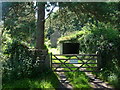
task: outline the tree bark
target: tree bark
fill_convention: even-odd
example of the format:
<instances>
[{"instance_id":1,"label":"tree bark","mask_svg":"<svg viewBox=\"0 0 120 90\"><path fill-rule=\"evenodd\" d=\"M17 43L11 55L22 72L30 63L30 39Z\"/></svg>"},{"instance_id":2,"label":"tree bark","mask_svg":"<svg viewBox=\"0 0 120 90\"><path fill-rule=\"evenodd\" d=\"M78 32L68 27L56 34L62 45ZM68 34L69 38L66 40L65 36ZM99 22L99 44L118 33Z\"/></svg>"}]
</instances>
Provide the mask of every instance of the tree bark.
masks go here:
<instances>
[{"instance_id":1,"label":"tree bark","mask_svg":"<svg viewBox=\"0 0 120 90\"><path fill-rule=\"evenodd\" d=\"M36 40L37 38L36 43L36 49L40 49L38 50L44 49L44 27L45 19L44 21L45 17L45 3L41 2L39 3L38 4L38 8L37 17L38 15L37 20L37 35Z\"/></svg>"}]
</instances>

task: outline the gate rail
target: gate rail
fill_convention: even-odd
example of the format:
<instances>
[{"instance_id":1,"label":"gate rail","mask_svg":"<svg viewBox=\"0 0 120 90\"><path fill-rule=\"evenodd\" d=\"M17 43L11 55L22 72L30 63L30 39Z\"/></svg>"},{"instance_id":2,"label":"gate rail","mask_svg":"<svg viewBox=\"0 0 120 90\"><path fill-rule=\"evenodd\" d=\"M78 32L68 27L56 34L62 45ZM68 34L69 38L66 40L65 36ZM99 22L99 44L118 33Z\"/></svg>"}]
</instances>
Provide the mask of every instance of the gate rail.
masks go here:
<instances>
[{"instance_id":1,"label":"gate rail","mask_svg":"<svg viewBox=\"0 0 120 90\"><path fill-rule=\"evenodd\" d=\"M74 72L78 71L83 72L96 72L98 71L97 67L98 69L98 64L97 60L98 58L98 54L52 54L51 52L51 67L53 71L58 72ZM64 69L68 69L69 70L64 70ZM74 62L75 61L77 62Z\"/></svg>"}]
</instances>

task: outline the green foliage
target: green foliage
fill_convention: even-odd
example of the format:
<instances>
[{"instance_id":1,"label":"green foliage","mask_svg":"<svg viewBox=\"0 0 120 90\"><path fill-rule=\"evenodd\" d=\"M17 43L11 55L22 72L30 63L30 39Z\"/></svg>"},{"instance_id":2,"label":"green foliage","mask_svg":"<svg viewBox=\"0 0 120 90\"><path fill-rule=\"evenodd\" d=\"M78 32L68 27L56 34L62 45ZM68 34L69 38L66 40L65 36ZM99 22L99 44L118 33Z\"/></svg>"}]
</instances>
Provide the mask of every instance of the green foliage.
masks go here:
<instances>
[{"instance_id":1,"label":"green foliage","mask_svg":"<svg viewBox=\"0 0 120 90\"><path fill-rule=\"evenodd\" d=\"M81 47L83 48L81 50L85 52L89 52L89 53L95 53L96 51L99 51L99 54L100 54L101 59L100 62L102 63L100 64L100 68L102 68L101 74L99 74L99 76L101 75L103 80L106 80L110 82L112 81L112 85L114 85L115 87L118 87L119 82L115 78L119 77L119 74L116 73L119 72L120 69L119 69L120 65L117 64L120 62L120 57L118 56L120 53L119 49L120 49L120 37L119 37L119 32L118 29L115 28L111 25L110 24L99 23L98 26L92 25L92 26L86 27L84 29L89 30L90 32L90 33L85 35L85 36L83 36L83 39L81 39L79 40L82 46ZM82 42L84 42L84 44L82 45ZM111 77L114 77L114 78L111 78ZM82 47L83 45L84 47ZM113 74L115 74L113 75ZM111 79L110 78L111 78Z\"/></svg>"},{"instance_id":2,"label":"green foliage","mask_svg":"<svg viewBox=\"0 0 120 90\"><path fill-rule=\"evenodd\" d=\"M115 66L111 66L112 67L112 70L109 70L109 69L105 69L101 71L100 73L93 73L96 74L96 76L105 81L109 82L114 88L119 88L119 84L120 84L120 78L119 77L120 76L120 73L119 72L120 72L120 68L118 68L118 65L116 69ZM118 68L118 69L117 68Z\"/></svg>"},{"instance_id":3,"label":"green foliage","mask_svg":"<svg viewBox=\"0 0 120 90\"><path fill-rule=\"evenodd\" d=\"M95 52L99 50L104 50L106 48L108 49L109 47L109 49L114 46L116 40L117 41L119 37L119 31L118 33L117 29L113 28L110 24L106 24L101 23L100 22L98 26L92 25L87 26L83 27L83 30L88 31L89 31L89 33L83 36L81 36L83 37L79 39L81 40L79 40L82 45L82 43L83 41L86 46L85 47L86 49L84 50L88 49L87 52L89 51L90 52Z\"/></svg>"},{"instance_id":4,"label":"green foliage","mask_svg":"<svg viewBox=\"0 0 120 90\"><path fill-rule=\"evenodd\" d=\"M49 27L46 33L46 36L49 40L50 38L50 34L51 36L54 32L54 31L52 27Z\"/></svg>"},{"instance_id":5,"label":"green foliage","mask_svg":"<svg viewBox=\"0 0 120 90\"><path fill-rule=\"evenodd\" d=\"M35 12L34 8L34 3L32 2L24 2L18 3L20 2L15 2L9 3L9 2L7 3L11 5L7 7L8 12L7 10L4 15L4 22L3 39L2 38L3 45L3 50L5 58L3 61L3 82L9 81L14 79L14 80L27 77L32 77L36 75L37 73L41 73L42 68L41 70L40 68L42 67L41 63L43 62L41 61L45 59L44 53L40 51L41 52L39 52L35 50L32 51L28 48L33 47L31 48L35 47L35 37L36 31L35 33L36 25ZM45 49L46 51L47 47L45 45L43 49Z\"/></svg>"},{"instance_id":6,"label":"green foliage","mask_svg":"<svg viewBox=\"0 0 120 90\"><path fill-rule=\"evenodd\" d=\"M59 87L59 79L58 81L57 77L53 72L49 71L50 72L46 71L42 73L42 75L41 73L39 77L30 78L26 78L14 81L12 79L12 81L7 83L3 83L3 89L7 89L7 88L11 89L16 88L27 88L31 89L36 88L42 88L40 89L50 88L54 89Z\"/></svg>"},{"instance_id":7,"label":"green foliage","mask_svg":"<svg viewBox=\"0 0 120 90\"><path fill-rule=\"evenodd\" d=\"M35 21L35 13L33 3L16 3L12 2L11 4L13 4L9 7L8 7L9 9L7 13L6 13L4 17L5 17L4 22L4 31L8 31L6 32L12 37L10 38L15 39L20 41L24 41L31 42L29 41L34 40L35 34L35 27L36 29L35 23L36 19ZM32 40L31 38L32 36Z\"/></svg>"},{"instance_id":8,"label":"green foliage","mask_svg":"<svg viewBox=\"0 0 120 90\"><path fill-rule=\"evenodd\" d=\"M49 28L47 27L51 27L54 32L56 29L56 28L60 31L61 35L66 35L66 33L75 31L82 30L80 29L88 23L98 25L99 20L101 22L109 23L108 22L112 24L113 26L114 27L119 29L120 24L119 21L120 21L119 19L120 13L119 9L119 5L118 1L117 3L111 2L113 3L109 2L101 2L103 3L99 2L100 3L93 2L89 3L79 2L75 3L77 2L64 3L60 2L59 5L60 6L58 11L54 13L51 14L50 18L46 20L46 31L48 30L49 32Z\"/></svg>"},{"instance_id":9,"label":"green foliage","mask_svg":"<svg viewBox=\"0 0 120 90\"><path fill-rule=\"evenodd\" d=\"M76 35L73 34L69 36L66 36L59 38L58 43L69 42L77 42L77 41L76 37L77 39Z\"/></svg>"},{"instance_id":10,"label":"green foliage","mask_svg":"<svg viewBox=\"0 0 120 90\"><path fill-rule=\"evenodd\" d=\"M99 51L100 52L102 57L102 62L103 60L104 64L103 66L108 65L106 64L107 62L111 63L113 58L117 58L118 62L119 60L119 56L115 56L119 54L119 51L118 50L120 46L119 45L120 42L119 37L120 39L118 30L113 27L109 24L100 23L96 26L92 24L89 24L83 27L82 30L83 31L80 31L71 35L65 36L66 37L61 37L59 40L59 42L67 42L67 41L71 42L75 41L74 42L78 41L80 44L80 51L86 53L96 53L96 51Z\"/></svg>"},{"instance_id":11,"label":"green foliage","mask_svg":"<svg viewBox=\"0 0 120 90\"><path fill-rule=\"evenodd\" d=\"M76 31L74 32L73 32L65 36L61 37L58 39L58 43L71 42L75 42L73 43L78 42L79 42L78 39L79 38L85 34L89 32L83 31Z\"/></svg>"},{"instance_id":12,"label":"green foliage","mask_svg":"<svg viewBox=\"0 0 120 90\"><path fill-rule=\"evenodd\" d=\"M100 60L101 64L100 63L99 68L101 68L101 74L99 74L99 76L101 75L101 77L105 80L110 80L110 82L113 81L112 85L113 84L116 88L118 85L118 83L119 79L117 82L116 78L119 77L119 74L116 73L119 72L120 68L119 69L120 65L119 66L120 62L120 50L119 52L120 48L120 34L117 28L114 28L111 24L107 24L101 23L99 22L97 26L93 24L88 24L82 28L82 31L80 31L75 34L74 33L74 37L70 37L73 35L66 36L59 39L60 41L58 42L68 42L66 41L72 42L72 38L77 37L73 40L77 40L80 44L80 52L83 53L96 53L98 51L100 56ZM69 39L65 38L68 37L69 37ZM113 78L111 77L116 76ZM110 78L112 79L109 79Z\"/></svg>"},{"instance_id":13,"label":"green foliage","mask_svg":"<svg viewBox=\"0 0 120 90\"><path fill-rule=\"evenodd\" d=\"M119 88L120 80L119 76L120 74L119 72L119 75L116 74L118 73L112 73L108 78L108 80L115 88Z\"/></svg>"},{"instance_id":14,"label":"green foliage","mask_svg":"<svg viewBox=\"0 0 120 90\"><path fill-rule=\"evenodd\" d=\"M37 62L33 63L33 58L34 54L28 50L28 48L30 41L32 46L35 38L35 27L36 29L35 22L35 18L34 5L31 1L31 3L27 2L26 3L24 2L20 3L18 2L14 2L10 3L8 2L3 4L7 5L5 4L9 5L8 4L10 5L6 7L3 9L7 9L7 12L4 13L4 22L3 37L2 37L4 57L5 57L3 61L3 81L4 81L21 78L28 77L32 76L35 68L37 69L36 66L38 65ZM25 45L21 43L26 43L26 45ZM4 8L4 5L3 6Z\"/></svg>"},{"instance_id":15,"label":"green foliage","mask_svg":"<svg viewBox=\"0 0 120 90\"><path fill-rule=\"evenodd\" d=\"M9 80L14 79L18 79L28 77L32 77L37 74L40 73L41 73L41 71L40 66L42 62L39 60L43 59L43 60L45 59L41 57L40 59L37 59L37 52L35 51L30 51L28 47L25 45L17 41L12 42L14 43L9 44L7 49L5 50L4 55L6 55L8 57L3 63L3 82ZM39 55L42 55L42 53L39 53Z\"/></svg>"},{"instance_id":16,"label":"green foliage","mask_svg":"<svg viewBox=\"0 0 120 90\"><path fill-rule=\"evenodd\" d=\"M6 14L8 13L9 9L13 4L12 2L2 2L2 19L5 19ZM15 4L15 3L14 2L14 4Z\"/></svg>"},{"instance_id":17,"label":"green foliage","mask_svg":"<svg viewBox=\"0 0 120 90\"><path fill-rule=\"evenodd\" d=\"M4 53L5 54L8 56L8 60L4 61L3 66L3 82L5 78L6 79L7 79L9 80L18 78L25 77L32 72L30 72L31 65L29 64L33 64L30 62L32 62L29 57L29 56L28 52L29 54L28 48L24 45L23 45L18 42L13 42L13 43L8 45L8 47Z\"/></svg>"},{"instance_id":18,"label":"green foliage","mask_svg":"<svg viewBox=\"0 0 120 90\"><path fill-rule=\"evenodd\" d=\"M46 39L45 40L45 44L47 48L50 48L51 47L51 43L50 40Z\"/></svg>"},{"instance_id":19,"label":"green foliage","mask_svg":"<svg viewBox=\"0 0 120 90\"><path fill-rule=\"evenodd\" d=\"M83 23L84 23L83 19L81 22L77 17L77 16L73 11L72 13L69 9L68 11L68 8L63 8L51 14L49 18L47 19L45 23L46 27L46 29L47 33L46 31L47 34L45 35L50 36L54 31L58 30L61 34L62 35L64 35L69 32L76 31L81 29ZM87 21L86 19L85 21Z\"/></svg>"},{"instance_id":20,"label":"green foliage","mask_svg":"<svg viewBox=\"0 0 120 90\"><path fill-rule=\"evenodd\" d=\"M88 77L84 74L86 73L80 72L65 72L65 74L68 78L69 82L70 80L73 87L74 88L89 88L90 90L90 85L88 81L89 80ZM74 65L69 65L69 67L72 67Z\"/></svg>"},{"instance_id":21,"label":"green foliage","mask_svg":"<svg viewBox=\"0 0 120 90\"><path fill-rule=\"evenodd\" d=\"M116 17L117 13L114 12L119 12L119 2L98 2L100 3L96 2L91 2L85 3L87 2L73 2L65 3L61 2L60 5L61 8L66 7L71 11L76 13L76 16L77 14L80 19L81 13L84 13L84 15L87 15L87 18L93 18L100 21L105 22L111 21L112 18L110 17L114 17L114 14ZM114 21L118 21L116 20L114 19ZM117 15L116 19L118 17ZM110 22L113 23L115 22Z\"/></svg>"}]
</instances>

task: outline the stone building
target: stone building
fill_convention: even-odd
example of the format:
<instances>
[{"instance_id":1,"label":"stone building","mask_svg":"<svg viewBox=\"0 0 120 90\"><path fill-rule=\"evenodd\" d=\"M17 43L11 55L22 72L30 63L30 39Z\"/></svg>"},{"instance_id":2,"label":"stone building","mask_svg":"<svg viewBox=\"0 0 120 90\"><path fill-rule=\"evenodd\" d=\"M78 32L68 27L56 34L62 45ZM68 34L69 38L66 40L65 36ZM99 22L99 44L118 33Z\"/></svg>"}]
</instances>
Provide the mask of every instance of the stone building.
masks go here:
<instances>
[{"instance_id":1,"label":"stone building","mask_svg":"<svg viewBox=\"0 0 120 90\"><path fill-rule=\"evenodd\" d=\"M57 43L58 39L61 35L57 29L50 37L51 45L51 47L57 47Z\"/></svg>"}]
</instances>

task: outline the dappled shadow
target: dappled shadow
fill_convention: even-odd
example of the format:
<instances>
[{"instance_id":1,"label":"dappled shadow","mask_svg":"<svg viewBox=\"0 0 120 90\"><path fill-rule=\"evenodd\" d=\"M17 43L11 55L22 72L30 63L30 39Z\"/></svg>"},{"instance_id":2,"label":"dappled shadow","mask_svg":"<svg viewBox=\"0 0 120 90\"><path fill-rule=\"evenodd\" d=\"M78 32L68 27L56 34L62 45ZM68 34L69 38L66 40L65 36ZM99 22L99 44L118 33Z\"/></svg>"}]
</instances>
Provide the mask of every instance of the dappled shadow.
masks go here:
<instances>
[{"instance_id":1,"label":"dappled shadow","mask_svg":"<svg viewBox=\"0 0 120 90\"><path fill-rule=\"evenodd\" d=\"M89 78L90 80L89 81L92 86L92 88L99 89L112 90L113 90L113 88L105 82L101 80L96 77L91 73L85 72L85 73Z\"/></svg>"},{"instance_id":2,"label":"dappled shadow","mask_svg":"<svg viewBox=\"0 0 120 90\"><path fill-rule=\"evenodd\" d=\"M60 89L65 90L63 89L68 90L66 89L70 90L65 86L64 86L62 82L58 79L57 75L52 71L48 71L51 73L51 77L54 77L54 80L50 79L49 79L51 83L56 90L62 90ZM56 81L56 82L55 83L55 81Z\"/></svg>"}]
</instances>

